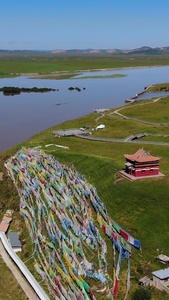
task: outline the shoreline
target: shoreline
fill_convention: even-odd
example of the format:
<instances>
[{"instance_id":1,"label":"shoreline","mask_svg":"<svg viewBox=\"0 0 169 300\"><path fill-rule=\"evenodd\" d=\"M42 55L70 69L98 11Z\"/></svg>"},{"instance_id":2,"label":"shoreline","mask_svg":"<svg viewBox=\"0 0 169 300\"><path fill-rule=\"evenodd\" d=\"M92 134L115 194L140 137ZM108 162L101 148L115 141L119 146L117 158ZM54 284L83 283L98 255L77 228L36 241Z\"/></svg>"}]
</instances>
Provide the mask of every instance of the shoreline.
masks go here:
<instances>
[{"instance_id":1,"label":"shoreline","mask_svg":"<svg viewBox=\"0 0 169 300\"><path fill-rule=\"evenodd\" d=\"M119 70L136 69L145 69L149 68L162 67L162 66L142 66L140 67L129 67L117 68L97 69L97 71ZM122 107L123 106L127 105L133 102L136 102L139 95L146 92L146 90L143 90L143 91L135 95L135 96L128 99L126 99L130 101L126 101L125 102L125 98ZM28 140L33 136L38 134L42 132L42 130L39 130L41 131L35 133L29 137L24 139L21 143L20 141L19 144ZM5 151L10 149L18 144L18 143L11 146L10 147L3 150L0 150L0 154L1 153ZM67 121L64 121L62 122L51 127L51 126L48 127L43 130L44 131L48 130L48 129L63 123ZM118 109L121 105L118 104L117 106L113 107L113 108ZM83 72L88 72L91 70L86 70ZM93 110L89 112L92 113L95 111ZM62 73L65 73L65 71L62 71ZM111 108L107 109L109 110L113 109ZM169 67L169 66L163 66L164 67ZM29 73L29 75L32 74L34 73ZM27 74L23 74L24 76ZM22 77L20 76L19 76L17 77ZM94 71L93 69L92 71Z\"/></svg>"},{"instance_id":2,"label":"shoreline","mask_svg":"<svg viewBox=\"0 0 169 300\"><path fill-rule=\"evenodd\" d=\"M126 67L112 68L96 69L91 69L83 70L79 70L79 72L90 72L105 71L123 70L134 69L140 69L149 68L164 67L169 67L169 65L155 65L151 66L136 66ZM65 72L64 70L63 72Z\"/></svg>"},{"instance_id":3,"label":"shoreline","mask_svg":"<svg viewBox=\"0 0 169 300\"><path fill-rule=\"evenodd\" d=\"M13 78L20 77L37 76L45 76L49 75L50 76L67 74L71 74L79 72L84 72L82 73L91 72L97 72L112 71L123 70L140 69L150 68L165 67L169 67L169 65L153 65L151 66L137 66L123 67L107 68L89 69L83 70L65 71L54 71L48 74L41 74L36 72L34 73L17 73L16 76L12 76ZM10 78L12 77L0 77L0 79ZM12 73L11 75L13 75Z\"/></svg>"}]
</instances>

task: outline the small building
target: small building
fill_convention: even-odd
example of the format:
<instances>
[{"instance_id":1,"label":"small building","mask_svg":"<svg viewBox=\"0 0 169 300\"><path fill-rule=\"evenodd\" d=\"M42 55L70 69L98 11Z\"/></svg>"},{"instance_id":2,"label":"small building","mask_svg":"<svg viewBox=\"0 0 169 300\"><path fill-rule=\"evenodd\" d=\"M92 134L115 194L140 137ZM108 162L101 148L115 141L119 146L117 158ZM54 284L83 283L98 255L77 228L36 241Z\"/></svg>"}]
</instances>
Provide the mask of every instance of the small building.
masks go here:
<instances>
[{"instance_id":1,"label":"small building","mask_svg":"<svg viewBox=\"0 0 169 300\"><path fill-rule=\"evenodd\" d=\"M7 233L5 232L7 232L11 221L12 221L12 217L10 217L4 216L0 224L0 231Z\"/></svg>"},{"instance_id":2,"label":"small building","mask_svg":"<svg viewBox=\"0 0 169 300\"><path fill-rule=\"evenodd\" d=\"M165 290L169 295L169 268L167 268L165 269L152 272L153 278L152 285L159 289L160 290Z\"/></svg>"},{"instance_id":3,"label":"small building","mask_svg":"<svg viewBox=\"0 0 169 300\"><path fill-rule=\"evenodd\" d=\"M139 280L139 285L144 286L142 287L146 287L150 285L151 281L151 279L149 277L145 276Z\"/></svg>"},{"instance_id":4,"label":"small building","mask_svg":"<svg viewBox=\"0 0 169 300\"><path fill-rule=\"evenodd\" d=\"M142 149L140 149L134 154L128 154L124 155L126 159L126 163L125 164L126 167L125 172L135 177L141 177L150 176L159 175L159 162L161 158L159 157L154 156L150 155L150 153Z\"/></svg>"},{"instance_id":5,"label":"small building","mask_svg":"<svg viewBox=\"0 0 169 300\"><path fill-rule=\"evenodd\" d=\"M8 233L9 239L11 246L15 252L20 252L22 250L22 246L20 241L19 238L19 234L16 232L10 232Z\"/></svg>"},{"instance_id":6,"label":"small building","mask_svg":"<svg viewBox=\"0 0 169 300\"><path fill-rule=\"evenodd\" d=\"M169 263L169 257L165 255L161 254L156 257L161 263L165 264Z\"/></svg>"}]
</instances>

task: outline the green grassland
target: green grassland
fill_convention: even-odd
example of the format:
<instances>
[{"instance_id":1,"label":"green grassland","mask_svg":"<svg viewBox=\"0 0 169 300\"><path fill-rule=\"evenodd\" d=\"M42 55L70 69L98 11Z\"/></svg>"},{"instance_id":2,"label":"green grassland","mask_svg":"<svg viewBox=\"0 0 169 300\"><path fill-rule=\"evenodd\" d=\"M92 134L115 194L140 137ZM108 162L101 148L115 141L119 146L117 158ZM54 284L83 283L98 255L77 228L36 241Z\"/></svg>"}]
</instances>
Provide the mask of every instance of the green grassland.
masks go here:
<instances>
[{"instance_id":1,"label":"green grassland","mask_svg":"<svg viewBox=\"0 0 169 300\"><path fill-rule=\"evenodd\" d=\"M28 299L26 295L24 294L22 289L11 272L8 268L4 262L2 258L0 258L0 268L1 272L0 277L0 298L1 300L5 299L22 300L26 300Z\"/></svg>"},{"instance_id":2,"label":"green grassland","mask_svg":"<svg viewBox=\"0 0 169 300\"><path fill-rule=\"evenodd\" d=\"M1 218L6 208L15 209L13 227L21 230L21 235L26 238L27 242L24 246L23 259L32 254L32 248L24 226L19 215L19 198L11 180L8 176L4 167L4 162L12 155L23 146L33 147L41 145L43 149L47 149L48 153L55 156L59 161L70 166L73 164L80 173L85 175L87 180L95 186L102 201L106 204L110 217L115 220L118 224L142 243L142 251L132 250L131 267L131 292L128 299L131 299L132 294L138 286L138 279L146 275L151 276L151 272L164 267L156 260L156 256L160 253L169 254L169 203L168 199L169 191L169 147L156 145L141 145L153 155L161 156L160 169L166 176L159 179L155 178L132 182L123 179L117 184L114 182L119 178L118 171L124 168L125 161L124 156L125 153L134 153L141 147L137 144L104 142L84 140L76 137L65 137L56 139L51 133L52 130L79 127L88 125L93 128L102 123L106 125L105 129L92 132L94 136L111 137L125 137L131 134L142 132L161 133L169 133L169 127L148 125L132 120L126 120L110 116L107 114L98 122L95 121L98 116L95 112L90 115L58 125L32 137L31 139L8 150L0 153L0 172L4 173L3 181L0 181L0 204L1 202L0 216ZM138 118L143 118L147 112L147 119L149 114L150 119L156 122L160 122L157 120L165 120L169 112L169 97L158 102L136 107L138 103L131 105L130 109L125 108L121 113L131 113L134 117L136 112ZM120 274L120 288L117 300L123 299L126 285L125 278L125 267ZM169 299L168 295L151 288L152 296L153 300L162 300ZM51 143L68 146L69 150L60 149L53 146L46 148L44 146ZM33 267L30 260L27 265L33 272ZM112 248L109 244L108 254L112 255Z\"/></svg>"},{"instance_id":3,"label":"green grassland","mask_svg":"<svg viewBox=\"0 0 169 300\"><path fill-rule=\"evenodd\" d=\"M104 137L109 138L124 138L130 135L134 135L139 133L143 133L162 134L168 134L169 130L169 126L150 125L133 120L129 120L118 117L108 116L106 116L98 122L98 124L93 123L93 127L94 125L105 124L106 126L104 130ZM102 131L96 130L98 131L93 132L93 135L97 137L102 137L103 135Z\"/></svg>"},{"instance_id":4,"label":"green grassland","mask_svg":"<svg viewBox=\"0 0 169 300\"><path fill-rule=\"evenodd\" d=\"M148 121L158 123L169 123L169 116L167 113L168 110L169 112L169 98L167 97L164 98L159 101L155 102L150 101L149 103L148 101L146 105L139 106L137 102L134 102L133 105L127 108L120 111L123 115L130 117L133 117ZM141 103L142 102L138 103L141 104ZM153 113L151 111L152 109Z\"/></svg>"},{"instance_id":5,"label":"green grassland","mask_svg":"<svg viewBox=\"0 0 169 300\"><path fill-rule=\"evenodd\" d=\"M157 55L153 56L145 55L95 55L86 55L82 54L70 55L58 55L36 56L28 55L27 57L23 56L16 57L11 55L0 57L0 77L11 77L18 76L21 74L34 73L38 73L42 75L51 74L49 73L56 72L67 71L72 72L72 71L76 72L80 70L90 70L120 68L133 67L156 66L164 66L169 65L169 57L166 55L161 56Z\"/></svg>"},{"instance_id":6,"label":"green grassland","mask_svg":"<svg viewBox=\"0 0 169 300\"><path fill-rule=\"evenodd\" d=\"M163 83L161 84L156 84L150 87L149 87L148 91L153 92L168 91L169 91L169 83Z\"/></svg>"},{"instance_id":7,"label":"green grassland","mask_svg":"<svg viewBox=\"0 0 169 300\"><path fill-rule=\"evenodd\" d=\"M142 138L141 139L141 140L146 141L151 141L160 142L164 142L169 143L169 137L154 136L146 136Z\"/></svg>"}]
</instances>

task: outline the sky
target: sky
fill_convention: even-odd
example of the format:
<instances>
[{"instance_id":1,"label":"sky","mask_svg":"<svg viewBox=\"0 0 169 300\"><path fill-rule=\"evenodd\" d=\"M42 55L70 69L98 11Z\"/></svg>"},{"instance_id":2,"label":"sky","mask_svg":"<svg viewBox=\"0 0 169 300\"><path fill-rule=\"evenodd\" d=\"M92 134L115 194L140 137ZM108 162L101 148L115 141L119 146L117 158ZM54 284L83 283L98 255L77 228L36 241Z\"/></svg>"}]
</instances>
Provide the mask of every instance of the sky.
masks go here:
<instances>
[{"instance_id":1,"label":"sky","mask_svg":"<svg viewBox=\"0 0 169 300\"><path fill-rule=\"evenodd\" d=\"M17 49L22 50L26 49L31 50L86 49L90 48L95 49L131 49L143 46L156 47L169 46L169 0L87 0L0 0L0 49L15 50Z\"/></svg>"}]
</instances>

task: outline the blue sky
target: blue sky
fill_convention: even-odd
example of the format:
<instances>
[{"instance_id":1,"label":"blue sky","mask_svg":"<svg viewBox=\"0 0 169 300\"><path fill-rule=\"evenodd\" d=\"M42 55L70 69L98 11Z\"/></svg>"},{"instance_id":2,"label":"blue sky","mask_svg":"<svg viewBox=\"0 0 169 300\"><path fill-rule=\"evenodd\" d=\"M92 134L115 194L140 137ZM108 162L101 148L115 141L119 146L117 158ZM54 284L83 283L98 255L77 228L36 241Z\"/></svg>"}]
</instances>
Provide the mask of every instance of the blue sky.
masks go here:
<instances>
[{"instance_id":1,"label":"blue sky","mask_svg":"<svg viewBox=\"0 0 169 300\"><path fill-rule=\"evenodd\" d=\"M130 49L140 47L145 45L152 47L169 46L169 36L168 32L169 26L169 0L103 0L46 0L0 0L0 49L40 49L44 50L65 49L85 49L89 48L100 49L110 49L114 48L123 49Z\"/></svg>"}]
</instances>

